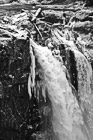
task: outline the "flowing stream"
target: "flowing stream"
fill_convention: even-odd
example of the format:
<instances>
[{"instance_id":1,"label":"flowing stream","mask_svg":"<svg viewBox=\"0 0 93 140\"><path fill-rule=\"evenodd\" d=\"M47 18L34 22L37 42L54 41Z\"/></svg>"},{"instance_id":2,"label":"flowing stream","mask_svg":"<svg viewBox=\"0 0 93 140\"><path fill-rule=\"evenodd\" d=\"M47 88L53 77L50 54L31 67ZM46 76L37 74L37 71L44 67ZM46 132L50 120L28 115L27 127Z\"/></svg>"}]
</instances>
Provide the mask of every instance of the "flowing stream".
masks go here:
<instances>
[{"instance_id":1,"label":"flowing stream","mask_svg":"<svg viewBox=\"0 0 93 140\"><path fill-rule=\"evenodd\" d=\"M38 45L31 39L31 43L34 49L35 55L41 67L43 73L43 77L45 85L48 91L48 95L52 105L52 113L53 111L52 118L52 123L54 132L57 137L57 140L92 140L91 138L90 129L88 125L87 126L88 123L85 112L86 108L82 107L82 109L77 100L75 95L73 94L72 89L68 80L67 79L66 74L66 70L64 70L64 66L57 60L53 57L51 51L46 47L42 47ZM77 60L77 68L78 74L79 94L81 94L81 102L85 103L84 102L82 96L87 94L88 91L90 96L91 93L90 88L90 79L92 75L92 70L87 61L85 57L82 57L82 54L77 51L75 51L75 55ZM85 79L82 79L82 76L84 76L85 74L86 75ZM81 55L80 60L81 58L81 63L78 56ZM83 75L82 74L82 70L84 70L86 71L83 71ZM90 73L87 72L90 70ZM82 80L81 84L80 81L80 80ZM85 104L82 105L86 105L86 102ZM90 97L85 97L88 98ZM80 72L81 70L81 74Z\"/></svg>"}]
</instances>

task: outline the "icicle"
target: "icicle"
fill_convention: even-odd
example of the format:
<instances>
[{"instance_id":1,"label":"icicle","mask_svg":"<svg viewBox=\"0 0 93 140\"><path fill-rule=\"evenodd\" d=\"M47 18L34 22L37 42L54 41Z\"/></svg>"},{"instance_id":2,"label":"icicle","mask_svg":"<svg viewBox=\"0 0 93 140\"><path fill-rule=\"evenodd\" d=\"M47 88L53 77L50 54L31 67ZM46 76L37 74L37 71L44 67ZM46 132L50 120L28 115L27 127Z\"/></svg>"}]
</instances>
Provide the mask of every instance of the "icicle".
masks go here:
<instances>
[{"instance_id":1,"label":"icicle","mask_svg":"<svg viewBox=\"0 0 93 140\"><path fill-rule=\"evenodd\" d=\"M35 58L33 54L32 56L32 87L36 86L35 85Z\"/></svg>"},{"instance_id":2,"label":"icicle","mask_svg":"<svg viewBox=\"0 0 93 140\"><path fill-rule=\"evenodd\" d=\"M28 93L31 100L32 95L31 92L31 75L29 73L28 82Z\"/></svg>"},{"instance_id":3,"label":"icicle","mask_svg":"<svg viewBox=\"0 0 93 140\"><path fill-rule=\"evenodd\" d=\"M36 96L38 97L36 97L39 103L39 88L37 86L37 95Z\"/></svg>"},{"instance_id":4,"label":"icicle","mask_svg":"<svg viewBox=\"0 0 93 140\"><path fill-rule=\"evenodd\" d=\"M42 89L42 95L44 99L45 103L46 101L46 97L45 90L45 86L43 86Z\"/></svg>"},{"instance_id":5,"label":"icicle","mask_svg":"<svg viewBox=\"0 0 93 140\"><path fill-rule=\"evenodd\" d=\"M20 92L20 84L19 86L19 94Z\"/></svg>"},{"instance_id":6,"label":"icicle","mask_svg":"<svg viewBox=\"0 0 93 140\"><path fill-rule=\"evenodd\" d=\"M30 50L30 54L31 60L30 73L28 79L28 93L31 100L32 95L31 94L31 88L33 91L33 89L35 85L35 57L33 53L32 47L31 46L31 42L30 44L30 48L29 46Z\"/></svg>"},{"instance_id":7,"label":"icicle","mask_svg":"<svg viewBox=\"0 0 93 140\"><path fill-rule=\"evenodd\" d=\"M35 85L35 57L32 50L31 43L30 46L30 50L31 62L32 62L31 67L31 71L32 83L32 87L36 86Z\"/></svg>"}]
</instances>

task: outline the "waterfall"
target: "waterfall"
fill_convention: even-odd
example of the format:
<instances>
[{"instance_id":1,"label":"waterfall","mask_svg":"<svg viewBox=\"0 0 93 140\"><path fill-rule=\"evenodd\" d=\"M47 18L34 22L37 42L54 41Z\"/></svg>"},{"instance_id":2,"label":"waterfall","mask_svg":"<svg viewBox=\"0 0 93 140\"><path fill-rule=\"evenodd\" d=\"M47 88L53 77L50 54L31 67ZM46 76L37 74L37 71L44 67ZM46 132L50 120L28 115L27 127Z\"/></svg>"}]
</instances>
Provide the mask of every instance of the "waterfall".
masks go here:
<instances>
[{"instance_id":1,"label":"waterfall","mask_svg":"<svg viewBox=\"0 0 93 140\"><path fill-rule=\"evenodd\" d=\"M52 123L54 132L57 137L57 140L91 140L90 138L90 134L84 121L82 111L79 105L75 95L72 93L72 89L66 77L66 71L64 71L64 67L58 60L54 58L50 50L46 47L41 47L41 46L36 44L31 38L30 40L32 45L34 49L35 55L35 56L37 59L39 64L40 64L43 74L44 83L46 88L47 88L48 92L49 95L48 95L52 105ZM88 84L86 88L90 88ZM79 70L77 67L78 71L78 76L79 74ZM77 62L77 66L78 68L78 64Z\"/></svg>"},{"instance_id":2,"label":"waterfall","mask_svg":"<svg viewBox=\"0 0 93 140\"><path fill-rule=\"evenodd\" d=\"M92 133L90 134L89 134L92 140L93 136L93 126L92 128L93 122L93 109L92 111L93 105L93 101L92 86L93 86L92 83L93 78L92 75L92 69L91 65L83 54L78 51L76 51L74 52L76 61L77 73L78 77L77 75L78 79L77 77L78 85L78 94L80 98L80 106L81 108L84 121L85 125L86 123L87 129Z\"/></svg>"}]
</instances>

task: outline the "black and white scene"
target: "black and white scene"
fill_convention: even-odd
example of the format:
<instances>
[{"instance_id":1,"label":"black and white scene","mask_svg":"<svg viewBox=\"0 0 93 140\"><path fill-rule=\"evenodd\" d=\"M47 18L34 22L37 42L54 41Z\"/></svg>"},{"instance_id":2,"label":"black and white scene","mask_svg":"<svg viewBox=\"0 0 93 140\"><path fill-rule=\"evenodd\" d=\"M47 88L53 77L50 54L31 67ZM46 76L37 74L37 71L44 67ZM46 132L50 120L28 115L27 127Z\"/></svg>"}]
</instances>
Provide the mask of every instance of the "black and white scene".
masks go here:
<instances>
[{"instance_id":1,"label":"black and white scene","mask_svg":"<svg viewBox=\"0 0 93 140\"><path fill-rule=\"evenodd\" d=\"M93 140L93 0L0 0L0 140Z\"/></svg>"}]
</instances>

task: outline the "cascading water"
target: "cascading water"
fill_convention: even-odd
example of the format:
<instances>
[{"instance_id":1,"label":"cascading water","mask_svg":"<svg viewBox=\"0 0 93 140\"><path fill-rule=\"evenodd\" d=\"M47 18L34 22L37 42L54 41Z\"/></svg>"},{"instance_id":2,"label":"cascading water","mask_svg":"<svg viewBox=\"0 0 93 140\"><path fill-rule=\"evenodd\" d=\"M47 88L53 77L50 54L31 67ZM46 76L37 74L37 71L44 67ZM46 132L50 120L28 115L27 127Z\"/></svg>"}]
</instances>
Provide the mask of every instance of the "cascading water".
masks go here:
<instances>
[{"instance_id":1,"label":"cascading water","mask_svg":"<svg viewBox=\"0 0 93 140\"><path fill-rule=\"evenodd\" d=\"M93 114L92 107L93 109L93 105L92 101L93 103L92 87L93 86L92 83L92 69L91 65L83 54L77 51L75 51L74 54L75 54L77 71L78 79L77 78L78 84L78 92L80 99L80 104L81 108L84 121L84 122L91 133L92 134L89 134L92 140L93 136L93 133L92 135L93 130L93 126L92 128L93 122Z\"/></svg>"},{"instance_id":2,"label":"cascading water","mask_svg":"<svg viewBox=\"0 0 93 140\"><path fill-rule=\"evenodd\" d=\"M48 92L49 95L48 95L52 105L52 113L53 111L52 118L52 123L54 132L57 137L56 139L59 140L90 140L90 135L83 118L83 115L78 103L78 102L75 96L73 95L71 87L66 77L66 74L64 70L64 66L57 60L53 57L51 51L46 47L41 47L41 46L36 44L31 38L30 40L32 46L33 46L35 54L35 56L37 59L39 64L40 64L43 74L44 86L47 88Z\"/></svg>"}]
</instances>

